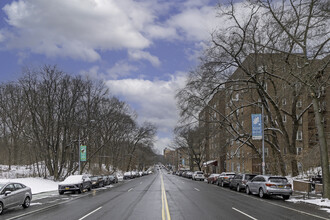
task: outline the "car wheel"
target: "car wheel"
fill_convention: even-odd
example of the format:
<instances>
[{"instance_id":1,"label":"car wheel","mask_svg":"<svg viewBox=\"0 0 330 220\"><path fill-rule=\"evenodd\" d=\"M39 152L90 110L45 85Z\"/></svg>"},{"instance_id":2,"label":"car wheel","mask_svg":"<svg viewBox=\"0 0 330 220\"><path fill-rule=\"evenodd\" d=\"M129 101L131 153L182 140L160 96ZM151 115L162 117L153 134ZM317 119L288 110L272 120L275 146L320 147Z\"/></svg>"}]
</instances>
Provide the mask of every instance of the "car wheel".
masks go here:
<instances>
[{"instance_id":1,"label":"car wheel","mask_svg":"<svg viewBox=\"0 0 330 220\"><path fill-rule=\"evenodd\" d=\"M236 190L238 191L236 192L240 192L241 188L240 190L240 187L238 183Z\"/></svg>"},{"instance_id":2,"label":"car wheel","mask_svg":"<svg viewBox=\"0 0 330 220\"><path fill-rule=\"evenodd\" d=\"M79 187L78 194L81 194L83 191L83 186L81 184Z\"/></svg>"},{"instance_id":3,"label":"car wheel","mask_svg":"<svg viewBox=\"0 0 330 220\"><path fill-rule=\"evenodd\" d=\"M30 205L30 198L28 197L26 197L23 204L22 203L23 208L28 208Z\"/></svg>"},{"instance_id":4,"label":"car wheel","mask_svg":"<svg viewBox=\"0 0 330 220\"><path fill-rule=\"evenodd\" d=\"M282 195L284 201L285 200L286 200L290 198L290 195Z\"/></svg>"},{"instance_id":5,"label":"car wheel","mask_svg":"<svg viewBox=\"0 0 330 220\"><path fill-rule=\"evenodd\" d=\"M65 193L63 191L59 191L59 194L62 195Z\"/></svg>"},{"instance_id":6,"label":"car wheel","mask_svg":"<svg viewBox=\"0 0 330 220\"><path fill-rule=\"evenodd\" d=\"M0 216L3 212L3 203L0 202Z\"/></svg>"},{"instance_id":7,"label":"car wheel","mask_svg":"<svg viewBox=\"0 0 330 220\"><path fill-rule=\"evenodd\" d=\"M247 195L251 194L249 187L247 185L246 190L246 194L249 194Z\"/></svg>"},{"instance_id":8,"label":"car wheel","mask_svg":"<svg viewBox=\"0 0 330 220\"><path fill-rule=\"evenodd\" d=\"M259 196L260 198L264 198L265 196L264 192L262 188L260 188L259 191Z\"/></svg>"}]
</instances>

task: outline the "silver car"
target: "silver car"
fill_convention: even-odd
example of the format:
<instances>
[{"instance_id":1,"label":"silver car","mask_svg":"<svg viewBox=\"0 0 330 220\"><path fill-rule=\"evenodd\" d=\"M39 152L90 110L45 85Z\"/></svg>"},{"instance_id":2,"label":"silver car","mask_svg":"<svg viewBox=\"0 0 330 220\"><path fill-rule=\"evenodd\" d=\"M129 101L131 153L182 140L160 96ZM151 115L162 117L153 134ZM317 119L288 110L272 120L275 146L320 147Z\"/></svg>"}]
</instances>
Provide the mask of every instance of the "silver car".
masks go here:
<instances>
[{"instance_id":1,"label":"silver car","mask_svg":"<svg viewBox=\"0 0 330 220\"><path fill-rule=\"evenodd\" d=\"M267 195L280 195L282 196L284 200L289 199L292 194L292 190L291 185L288 181L286 177L276 176L259 175L254 177L251 181L247 182L246 187L246 193L249 194L257 194L262 198L266 196Z\"/></svg>"},{"instance_id":2,"label":"silver car","mask_svg":"<svg viewBox=\"0 0 330 220\"><path fill-rule=\"evenodd\" d=\"M31 188L24 185L20 183L8 182L5 183L0 183L0 214L2 214L4 209L12 207L21 205L25 208L29 208L32 197Z\"/></svg>"}]
</instances>

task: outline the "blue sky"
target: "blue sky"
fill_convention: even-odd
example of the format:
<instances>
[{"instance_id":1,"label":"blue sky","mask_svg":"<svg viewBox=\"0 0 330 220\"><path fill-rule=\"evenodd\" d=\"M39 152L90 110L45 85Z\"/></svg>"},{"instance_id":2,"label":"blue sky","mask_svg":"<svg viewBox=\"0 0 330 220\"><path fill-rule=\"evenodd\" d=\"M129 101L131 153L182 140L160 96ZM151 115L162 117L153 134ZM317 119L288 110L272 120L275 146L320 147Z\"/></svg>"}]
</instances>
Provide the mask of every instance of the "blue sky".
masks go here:
<instances>
[{"instance_id":1,"label":"blue sky","mask_svg":"<svg viewBox=\"0 0 330 220\"><path fill-rule=\"evenodd\" d=\"M139 122L149 121L155 124L158 128L156 147L159 153L165 147L171 144L172 132L178 118L178 114L174 97L177 90L184 86L185 78L188 71L197 65L197 58L205 46L213 30L220 24L216 17L215 5L219 2L215 0L89 0L18 0L14 1L6 0L0 0L0 58L1 62L0 75L0 82L15 80L19 77L23 66L40 66L46 64L56 65L62 70L70 74L80 74L105 81L112 94L129 103L139 116Z\"/></svg>"}]
</instances>

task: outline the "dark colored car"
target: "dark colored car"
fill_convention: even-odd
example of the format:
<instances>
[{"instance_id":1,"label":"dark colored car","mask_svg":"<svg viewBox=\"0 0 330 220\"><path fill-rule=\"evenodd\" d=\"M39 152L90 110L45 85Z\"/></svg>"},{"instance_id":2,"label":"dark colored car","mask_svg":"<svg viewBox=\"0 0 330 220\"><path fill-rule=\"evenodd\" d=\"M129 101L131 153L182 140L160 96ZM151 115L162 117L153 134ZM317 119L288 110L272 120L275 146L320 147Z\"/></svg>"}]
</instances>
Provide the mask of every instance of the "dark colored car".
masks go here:
<instances>
[{"instance_id":1,"label":"dark colored car","mask_svg":"<svg viewBox=\"0 0 330 220\"><path fill-rule=\"evenodd\" d=\"M219 186L223 186L221 187L228 186L229 186L229 184L231 180L235 175L235 173L231 172L224 172L222 173L221 173L217 180L217 183L215 183Z\"/></svg>"},{"instance_id":2,"label":"dark colored car","mask_svg":"<svg viewBox=\"0 0 330 220\"><path fill-rule=\"evenodd\" d=\"M230 189L235 189L239 192L243 190L245 191L246 186L247 182L251 180L252 178L256 176L256 174L236 174L231 180L229 186Z\"/></svg>"},{"instance_id":3,"label":"dark colored car","mask_svg":"<svg viewBox=\"0 0 330 220\"><path fill-rule=\"evenodd\" d=\"M106 185L104 183L104 181L102 176L92 176L90 177L92 184L92 188L104 187L102 186Z\"/></svg>"},{"instance_id":4,"label":"dark colored car","mask_svg":"<svg viewBox=\"0 0 330 220\"><path fill-rule=\"evenodd\" d=\"M30 202L32 198L31 188L24 185L20 183L8 182L4 183L0 183L0 215L2 214L4 209L21 205L24 207L22 208L27 208L30 206Z\"/></svg>"},{"instance_id":5,"label":"dark colored car","mask_svg":"<svg viewBox=\"0 0 330 220\"><path fill-rule=\"evenodd\" d=\"M88 176L84 175L70 175L72 176L68 176L64 181L59 183L58 187L58 191L60 195L64 194L64 192L68 191L72 192L76 192L80 193L86 190L90 191L92 187L91 179Z\"/></svg>"},{"instance_id":6,"label":"dark colored car","mask_svg":"<svg viewBox=\"0 0 330 220\"><path fill-rule=\"evenodd\" d=\"M109 175L110 184L111 183L118 183L118 178L114 175Z\"/></svg>"},{"instance_id":7,"label":"dark colored car","mask_svg":"<svg viewBox=\"0 0 330 220\"><path fill-rule=\"evenodd\" d=\"M218 178L220 174L211 174L207 179L207 183L210 184L208 183L215 184L217 180L217 178Z\"/></svg>"}]
</instances>

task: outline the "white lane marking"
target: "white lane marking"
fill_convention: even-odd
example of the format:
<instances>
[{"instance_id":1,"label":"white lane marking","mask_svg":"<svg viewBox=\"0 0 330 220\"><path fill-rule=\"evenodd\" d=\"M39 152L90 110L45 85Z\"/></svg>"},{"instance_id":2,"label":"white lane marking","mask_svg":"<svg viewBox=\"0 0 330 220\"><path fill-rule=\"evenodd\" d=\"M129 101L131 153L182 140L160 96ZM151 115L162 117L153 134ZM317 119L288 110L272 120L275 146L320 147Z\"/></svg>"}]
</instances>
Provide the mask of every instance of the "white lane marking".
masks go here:
<instances>
[{"instance_id":1,"label":"white lane marking","mask_svg":"<svg viewBox=\"0 0 330 220\"><path fill-rule=\"evenodd\" d=\"M254 220L258 220L257 219L239 210L233 207L232 208L232 209L250 218Z\"/></svg>"},{"instance_id":2,"label":"white lane marking","mask_svg":"<svg viewBox=\"0 0 330 220\"><path fill-rule=\"evenodd\" d=\"M97 211L101 209L103 207L100 207L91 212L87 214L78 220L81 220L87 217Z\"/></svg>"},{"instance_id":3,"label":"white lane marking","mask_svg":"<svg viewBox=\"0 0 330 220\"><path fill-rule=\"evenodd\" d=\"M257 201L262 201L269 204L276 206L293 211L298 212L298 213L307 215L317 218L327 220L329 219L327 218L310 213L302 211L292 208L291 208L281 205L271 202L267 201L266 200L255 197L248 195L244 194L234 191L229 191L233 193L238 193L242 195L243 196L248 197L252 199L259 200ZM221 188L219 189L224 190L225 190L227 189Z\"/></svg>"},{"instance_id":4,"label":"white lane marking","mask_svg":"<svg viewBox=\"0 0 330 220\"><path fill-rule=\"evenodd\" d=\"M193 188L197 191L201 191L199 189L195 188Z\"/></svg>"},{"instance_id":5,"label":"white lane marking","mask_svg":"<svg viewBox=\"0 0 330 220\"><path fill-rule=\"evenodd\" d=\"M134 189L132 188L127 191L129 192Z\"/></svg>"}]
</instances>

